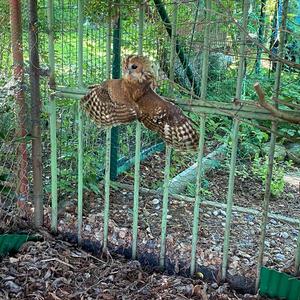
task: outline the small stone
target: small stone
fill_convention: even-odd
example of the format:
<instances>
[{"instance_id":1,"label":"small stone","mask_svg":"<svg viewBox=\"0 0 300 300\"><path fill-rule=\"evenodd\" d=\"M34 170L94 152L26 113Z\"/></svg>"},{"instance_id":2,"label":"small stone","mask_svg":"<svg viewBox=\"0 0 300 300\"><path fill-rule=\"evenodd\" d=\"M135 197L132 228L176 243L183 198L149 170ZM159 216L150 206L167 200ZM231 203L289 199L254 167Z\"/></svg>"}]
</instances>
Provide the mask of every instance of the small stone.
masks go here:
<instances>
[{"instance_id":1,"label":"small stone","mask_svg":"<svg viewBox=\"0 0 300 300\"><path fill-rule=\"evenodd\" d=\"M155 205L159 204L160 200L156 198L155 197L152 201L152 204Z\"/></svg>"},{"instance_id":2,"label":"small stone","mask_svg":"<svg viewBox=\"0 0 300 300\"><path fill-rule=\"evenodd\" d=\"M237 274L237 271L234 269L230 269L229 268L228 273L233 276Z\"/></svg>"},{"instance_id":3,"label":"small stone","mask_svg":"<svg viewBox=\"0 0 300 300\"><path fill-rule=\"evenodd\" d=\"M92 229L91 225L87 224L86 226L85 224L85 229L86 231L91 232L92 230Z\"/></svg>"},{"instance_id":4,"label":"small stone","mask_svg":"<svg viewBox=\"0 0 300 300\"><path fill-rule=\"evenodd\" d=\"M263 264L266 265L268 263L269 259L266 255L263 259Z\"/></svg>"},{"instance_id":5,"label":"small stone","mask_svg":"<svg viewBox=\"0 0 300 300\"><path fill-rule=\"evenodd\" d=\"M253 215L247 214L246 216L245 214L245 219L249 222L253 222L255 218L254 217Z\"/></svg>"},{"instance_id":6,"label":"small stone","mask_svg":"<svg viewBox=\"0 0 300 300\"><path fill-rule=\"evenodd\" d=\"M103 240L102 239L102 233L98 231L94 233L96 234L94 235L96 240L99 241Z\"/></svg>"},{"instance_id":7,"label":"small stone","mask_svg":"<svg viewBox=\"0 0 300 300\"><path fill-rule=\"evenodd\" d=\"M126 237L126 231L124 230L120 230L119 235L120 238L123 239Z\"/></svg>"},{"instance_id":8,"label":"small stone","mask_svg":"<svg viewBox=\"0 0 300 300\"><path fill-rule=\"evenodd\" d=\"M5 281L5 286L9 288L11 292L16 293L20 292L22 288L18 285L12 281L7 281L6 283Z\"/></svg>"},{"instance_id":9,"label":"small stone","mask_svg":"<svg viewBox=\"0 0 300 300\"><path fill-rule=\"evenodd\" d=\"M91 216L90 214L88 218L90 223L95 223L96 219L96 217L93 213Z\"/></svg>"},{"instance_id":10,"label":"small stone","mask_svg":"<svg viewBox=\"0 0 300 300\"><path fill-rule=\"evenodd\" d=\"M220 215L219 214L219 212L220 211L217 210L213 211L213 215L216 216Z\"/></svg>"},{"instance_id":11,"label":"small stone","mask_svg":"<svg viewBox=\"0 0 300 300\"><path fill-rule=\"evenodd\" d=\"M289 235L287 232L284 232L280 233L280 236L285 239L286 239L290 236Z\"/></svg>"},{"instance_id":12,"label":"small stone","mask_svg":"<svg viewBox=\"0 0 300 300\"><path fill-rule=\"evenodd\" d=\"M275 255L275 259L278 261L282 261L285 260L285 256L282 254L278 253Z\"/></svg>"},{"instance_id":13,"label":"small stone","mask_svg":"<svg viewBox=\"0 0 300 300\"><path fill-rule=\"evenodd\" d=\"M211 286L212 288L217 289L218 288L218 284L216 283L212 283Z\"/></svg>"},{"instance_id":14,"label":"small stone","mask_svg":"<svg viewBox=\"0 0 300 300\"><path fill-rule=\"evenodd\" d=\"M113 282L114 280L114 276L113 275L109 275L108 278L109 281Z\"/></svg>"},{"instance_id":15,"label":"small stone","mask_svg":"<svg viewBox=\"0 0 300 300\"><path fill-rule=\"evenodd\" d=\"M147 218L150 214L147 209L144 208L143 211L144 214Z\"/></svg>"},{"instance_id":16,"label":"small stone","mask_svg":"<svg viewBox=\"0 0 300 300\"><path fill-rule=\"evenodd\" d=\"M9 258L10 263L13 263L11 264L16 263L19 261L18 258L12 257Z\"/></svg>"}]
</instances>

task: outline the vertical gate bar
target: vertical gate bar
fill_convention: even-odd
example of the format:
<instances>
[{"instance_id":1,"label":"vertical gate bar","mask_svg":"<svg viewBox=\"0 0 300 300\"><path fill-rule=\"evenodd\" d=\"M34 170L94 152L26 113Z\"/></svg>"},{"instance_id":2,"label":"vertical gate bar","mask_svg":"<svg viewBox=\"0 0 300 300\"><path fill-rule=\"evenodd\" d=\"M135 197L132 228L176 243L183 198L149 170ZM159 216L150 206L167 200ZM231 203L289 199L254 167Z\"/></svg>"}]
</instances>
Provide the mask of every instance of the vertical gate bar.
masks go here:
<instances>
[{"instance_id":1,"label":"vertical gate bar","mask_svg":"<svg viewBox=\"0 0 300 300\"><path fill-rule=\"evenodd\" d=\"M143 41L144 23L144 11L145 9L144 4L144 0L141 0L141 2L139 8L139 14L138 31L138 54L141 55L143 54Z\"/></svg>"},{"instance_id":2,"label":"vertical gate bar","mask_svg":"<svg viewBox=\"0 0 300 300\"><path fill-rule=\"evenodd\" d=\"M31 97L31 112L32 156L33 186L34 217L35 226L38 227L43 224L43 200L42 161L41 124L40 126L41 110L40 87L40 70L38 38L38 21L37 0L28 0L29 16L29 47L31 50L29 54L30 56L30 75Z\"/></svg>"},{"instance_id":3,"label":"vertical gate bar","mask_svg":"<svg viewBox=\"0 0 300 300\"><path fill-rule=\"evenodd\" d=\"M83 87L83 3L82 1L84 0L78 0L78 25L77 23L78 29L78 33L77 31L78 37L78 46L77 50L78 60L78 83L79 87Z\"/></svg>"},{"instance_id":4,"label":"vertical gate bar","mask_svg":"<svg viewBox=\"0 0 300 300\"><path fill-rule=\"evenodd\" d=\"M167 218L168 206L169 183L172 148L166 145L166 149L165 168L164 173L163 196L163 206L162 210L161 233L160 256L160 269L163 270L165 265L166 241ZM174 79L174 71L176 47L176 36L177 18L178 4L177 0L175 0L173 4L172 26L171 39L171 43L172 43L171 47L170 70L170 75L169 73L170 79ZM173 87L169 91L173 93Z\"/></svg>"},{"instance_id":5,"label":"vertical gate bar","mask_svg":"<svg viewBox=\"0 0 300 300\"><path fill-rule=\"evenodd\" d=\"M55 233L57 230L57 199L58 201L57 192L57 149L56 126L56 102L54 96L50 96L49 112L50 118L50 132L51 154L51 231ZM49 84L50 88L55 88L55 66L54 43L54 7L53 0L47 0L47 11L48 33L48 44L49 66L50 67L49 74Z\"/></svg>"},{"instance_id":6,"label":"vertical gate bar","mask_svg":"<svg viewBox=\"0 0 300 300\"><path fill-rule=\"evenodd\" d=\"M196 253L198 237L199 215L200 201L201 203L200 193L202 173L203 155L204 150L205 132L205 121L206 117L207 116L203 115L200 120L200 135L198 155L197 162L197 170L196 187L196 191L194 207L193 219L192 242L191 260L190 271L191 276L193 276L195 272L196 260Z\"/></svg>"},{"instance_id":7,"label":"vertical gate bar","mask_svg":"<svg viewBox=\"0 0 300 300\"><path fill-rule=\"evenodd\" d=\"M111 42L112 32L111 7L111 0L109 0L108 3L109 8L107 24L107 29L106 48L106 79L110 79L111 77Z\"/></svg>"},{"instance_id":8,"label":"vertical gate bar","mask_svg":"<svg viewBox=\"0 0 300 300\"><path fill-rule=\"evenodd\" d=\"M82 111L80 105L80 101L78 101L77 104L78 131L78 214L77 218L78 224L77 223L78 229L78 243L81 243L82 228L83 208L83 124ZM78 59L78 84L81 89L83 86L83 5L82 0L78 0Z\"/></svg>"},{"instance_id":9,"label":"vertical gate bar","mask_svg":"<svg viewBox=\"0 0 300 300\"><path fill-rule=\"evenodd\" d=\"M121 0L115 0L116 8L118 12L113 20L113 58L112 79L119 79L121 76L121 11ZM111 151L111 165L110 176L111 180L115 180L117 177L117 172L118 166L117 162L118 158L118 139L119 141L118 127L113 127L111 134L111 144L112 142Z\"/></svg>"},{"instance_id":10,"label":"vertical gate bar","mask_svg":"<svg viewBox=\"0 0 300 300\"><path fill-rule=\"evenodd\" d=\"M50 99L49 113L50 117L50 132L51 154L51 231L55 233L57 232L57 216L58 211L57 210L57 199L58 201L57 194L57 148L56 125L56 101L53 95Z\"/></svg>"},{"instance_id":11,"label":"vertical gate bar","mask_svg":"<svg viewBox=\"0 0 300 300\"><path fill-rule=\"evenodd\" d=\"M50 67L49 74L49 84L50 88L54 88L55 86L55 65L54 44L54 7L53 0L48 0L47 11L48 32L48 47L49 67Z\"/></svg>"},{"instance_id":12,"label":"vertical gate bar","mask_svg":"<svg viewBox=\"0 0 300 300\"><path fill-rule=\"evenodd\" d=\"M137 121L136 128L136 138L135 143L136 141L135 154L135 162L134 185L134 190L133 213L133 219L132 240L132 259L136 259L137 255L137 246L138 224L138 218L139 196L140 175L141 143L141 123ZM142 55L143 48L143 44L144 10L144 5L142 0L139 9L139 30L138 51L138 55Z\"/></svg>"},{"instance_id":13,"label":"vertical gate bar","mask_svg":"<svg viewBox=\"0 0 300 300\"><path fill-rule=\"evenodd\" d=\"M192 242L191 258L190 273L192 277L195 273L196 261L196 254L198 238L199 222L199 211L201 199L200 200L201 175L203 155L205 135L205 121L206 117L203 115L200 120L200 135L197 165L196 193L195 198L193 219ZM204 31L204 51L201 82L200 92L201 90L201 98L204 99L206 98L207 88L208 67L209 57L209 25L211 14L211 0L205 0L206 16L206 25Z\"/></svg>"},{"instance_id":14,"label":"vertical gate bar","mask_svg":"<svg viewBox=\"0 0 300 300\"><path fill-rule=\"evenodd\" d=\"M107 248L108 240L108 235L109 217L109 213L110 197L109 192L110 194L110 166L111 160L110 162L111 148L111 128L106 129L106 145L105 166L105 194L104 213L104 217L103 238L103 252L106 252Z\"/></svg>"},{"instance_id":15,"label":"vertical gate bar","mask_svg":"<svg viewBox=\"0 0 300 300\"><path fill-rule=\"evenodd\" d=\"M160 269L163 270L164 268L165 263L166 241L167 216L168 210L168 202L169 186L170 166L171 156L171 152L172 148L167 145L166 146L166 157L164 175L163 196L162 220L161 223L161 233L160 254Z\"/></svg>"},{"instance_id":16,"label":"vertical gate bar","mask_svg":"<svg viewBox=\"0 0 300 300\"><path fill-rule=\"evenodd\" d=\"M83 208L83 120L82 111L80 107L80 101L78 101L78 242L80 245L81 241L82 226Z\"/></svg>"},{"instance_id":17,"label":"vertical gate bar","mask_svg":"<svg viewBox=\"0 0 300 300\"><path fill-rule=\"evenodd\" d=\"M102 252L106 252L107 248L108 236L109 214L110 198L110 166L111 144L111 127L106 129L106 140L105 145L106 149L105 156L105 192L103 224L104 224L103 229L103 247ZM112 31L111 20L111 1L108 2L109 8L107 29L106 50L106 78L110 80L111 74L111 70L110 72L111 64L111 35Z\"/></svg>"},{"instance_id":18,"label":"vertical gate bar","mask_svg":"<svg viewBox=\"0 0 300 300\"><path fill-rule=\"evenodd\" d=\"M207 0L205 1L206 15L206 19L205 17L206 25L204 31L204 40L203 61L202 67L201 86L200 91L201 93L201 98L204 100L206 98L207 92L208 69L209 63L209 41L210 31L211 11L211 0Z\"/></svg>"},{"instance_id":19,"label":"vertical gate bar","mask_svg":"<svg viewBox=\"0 0 300 300\"><path fill-rule=\"evenodd\" d=\"M276 121L272 123L272 130L270 142L270 146L268 160L268 168L265 187L265 192L263 201L262 212L262 219L260 228L259 247L257 269L256 286L256 290L258 290L259 286L261 268L263 264L264 251L264 247L266 234L266 229L268 218L269 203L271 192L271 184L273 169L274 159L274 155L276 143L276 136L275 132L277 131L277 123ZM282 20L279 37L279 45L278 54L282 59L285 41L285 37L286 23L288 8L288 0L284 0L283 5ZM281 76L282 63L278 61L276 66L275 79L273 91L273 96L276 100L279 97ZM278 102L275 102L275 106L278 107Z\"/></svg>"},{"instance_id":20,"label":"vertical gate bar","mask_svg":"<svg viewBox=\"0 0 300 300\"><path fill-rule=\"evenodd\" d=\"M248 0L244 0L243 13L243 23L242 25L244 30L241 31L241 42L239 54L240 58L238 69L237 81L236 90L236 98L240 100L242 93L243 82L245 69L245 57L246 41L247 33L248 13L250 5L250 1Z\"/></svg>"},{"instance_id":21,"label":"vertical gate bar","mask_svg":"<svg viewBox=\"0 0 300 300\"><path fill-rule=\"evenodd\" d=\"M175 63L176 49L177 37L176 39L177 25L177 18L178 8L178 4L177 0L175 0L173 4L172 24L171 39L171 44L170 63L170 72L169 77L171 84L169 87L169 92L171 97L174 93L173 92L173 85L175 73Z\"/></svg>"},{"instance_id":22,"label":"vertical gate bar","mask_svg":"<svg viewBox=\"0 0 300 300\"><path fill-rule=\"evenodd\" d=\"M268 161L268 168L265 187L265 191L262 209L263 209L262 214L262 221L260 227L259 248L258 259L257 270L256 285L256 289L258 289L260 276L260 270L262 266L263 262L264 250L264 245L266 234L266 228L268 220L268 213L270 196L271 188L271 184L273 168L274 155L276 142L276 138L275 134L271 133L270 147ZM276 122L272 122L272 131L276 133L277 127L277 126Z\"/></svg>"},{"instance_id":23,"label":"vertical gate bar","mask_svg":"<svg viewBox=\"0 0 300 300\"><path fill-rule=\"evenodd\" d=\"M286 36L286 24L287 20L288 4L289 0L284 0L283 4L282 13L282 18L281 23L279 36L278 55L281 58L285 57L284 56L285 34ZM282 62L278 61L276 65L275 78L274 88L273 95L278 98L280 90L281 73L282 67ZM275 101L275 106L278 107L278 103L279 102Z\"/></svg>"},{"instance_id":24,"label":"vertical gate bar","mask_svg":"<svg viewBox=\"0 0 300 300\"><path fill-rule=\"evenodd\" d=\"M297 245L295 259L295 276L300 276L300 225L299 228L297 241Z\"/></svg>"},{"instance_id":25,"label":"vertical gate bar","mask_svg":"<svg viewBox=\"0 0 300 300\"><path fill-rule=\"evenodd\" d=\"M238 140L239 120L234 119L232 133L232 148L231 157L230 170L228 187L227 198L226 216L225 231L223 249L222 273L222 280L226 279L226 274L228 263L229 250L230 232L232 217L233 196L234 188L235 172L237 152Z\"/></svg>"},{"instance_id":26,"label":"vertical gate bar","mask_svg":"<svg viewBox=\"0 0 300 300\"><path fill-rule=\"evenodd\" d=\"M195 75L189 64L188 58L185 53L184 47L183 47L178 39L177 38L176 45L176 52L181 63L183 67L186 71L186 74L187 78L192 86L193 86L193 90L196 95L200 95L200 90L198 85L196 84L195 79ZM168 16L167 12L165 8L164 1L160 0L156 0L152 1L155 3L156 8L159 15L162 20L166 30L169 36L171 36L172 31L171 27L171 23Z\"/></svg>"},{"instance_id":27,"label":"vertical gate bar","mask_svg":"<svg viewBox=\"0 0 300 300\"><path fill-rule=\"evenodd\" d=\"M225 280L228 264L229 249L230 237L230 232L232 217L233 195L234 189L235 173L237 153L238 142L239 120L234 119L233 123L232 136L232 146L230 168L229 180L228 184L227 199L226 218L224 240L223 249L222 272L222 280ZM241 42L239 54L240 58L238 69L238 74L236 88L236 98L241 100L243 81L245 69L245 57L246 41L246 37L248 18L248 13L250 4L250 0L244 0L243 9L243 25L244 30L241 31Z\"/></svg>"}]
</instances>

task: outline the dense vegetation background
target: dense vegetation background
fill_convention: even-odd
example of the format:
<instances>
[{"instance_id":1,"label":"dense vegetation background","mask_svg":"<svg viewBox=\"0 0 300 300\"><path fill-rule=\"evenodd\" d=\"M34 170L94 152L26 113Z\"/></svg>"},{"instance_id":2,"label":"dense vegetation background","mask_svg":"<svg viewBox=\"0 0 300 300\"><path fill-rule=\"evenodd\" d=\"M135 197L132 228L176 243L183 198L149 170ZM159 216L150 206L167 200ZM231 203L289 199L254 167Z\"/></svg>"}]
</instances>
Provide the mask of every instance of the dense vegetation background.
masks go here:
<instances>
[{"instance_id":1,"label":"dense vegetation background","mask_svg":"<svg viewBox=\"0 0 300 300\"><path fill-rule=\"evenodd\" d=\"M145 22L143 34L143 52L153 60L158 79L158 93L169 97L170 85L174 88L171 97L176 98L191 98L190 92L195 84L200 86L202 69L204 29L207 25L203 1L180 1L178 8L177 25L177 38L187 58L194 75L193 85L187 78L185 69L176 56L175 71L175 86L169 81L171 40L153 2L145 1ZM209 57L209 67L207 93L207 101L230 102L234 99L239 58L240 30L236 24L241 24L243 1L212 1L210 28ZM121 14L121 56L137 52L138 42L138 1L122 1L120 6L116 1L110 7L107 1L85 0L84 13L84 82L86 86L106 79L106 51L107 23L110 16L114 22ZM270 100L274 84L275 64L265 50L278 51L278 39L282 8L282 1L254 0L250 4L246 51L246 69L243 78L243 90L242 101L257 101L252 83L259 81ZM13 183L16 166L15 111L15 105L13 96L12 65L9 19L9 1L0 1L0 86L1 90L0 101L0 180ZM77 42L77 0L60 1L54 0L55 14L55 46L56 80L57 86L76 87L78 77ZM77 100L61 99L57 103L59 187L62 193L73 194L76 181L77 155L77 141L76 128ZM264 182L266 174L270 122L253 120L241 124L239 139L239 158L242 174L252 174ZM85 153L84 157L85 175L85 189L99 194L98 180L102 173L104 162L104 132L85 119L84 131ZM291 148L295 147L300 134L299 126L287 123L279 123L278 152L276 156L274 179L272 189L274 196L283 192L283 174L297 162L288 155ZM284 46L284 59L298 63L300 59L300 5L298 0L290 0L287 19L286 42ZM49 179L50 155L48 109L49 90L47 77L43 77L41 87L43 107L42 120L44 180L46 194L50 192ZM212 115L208 118L206 144L211 152L218 145L229 141L232 123L231 118ZM299 105L300 93L299 69L283 65L281 77L280 99L294 105ZM38 4L39 12L39 20L38 24L41 67L46 70L48 67L47 4L45 0L39 0ZM30 154L30 112L28 80L29 51L28 42L28 12L26 1L23 1L23 43L25 63L25 86L28 115L27 129L28 133L27 147ZM120 128L119 157L132 158L134 154L135 126L132 125ZM172 177L196 160L194 155L187 155L181 160L181 153L173 152ZM154 134L143 129L143 149L160 142ZM163 1L170 20L174 9L174 3L170 1ZM2 185L2 191L12 195L13 185ZM191 118L199 125L199 115L191 114ZM155 182L153 186L160 186L162 182ZM250 161L251 168L246 167ZM256 43L262 43L263 48Z\"/></svg>"}]
</instances>

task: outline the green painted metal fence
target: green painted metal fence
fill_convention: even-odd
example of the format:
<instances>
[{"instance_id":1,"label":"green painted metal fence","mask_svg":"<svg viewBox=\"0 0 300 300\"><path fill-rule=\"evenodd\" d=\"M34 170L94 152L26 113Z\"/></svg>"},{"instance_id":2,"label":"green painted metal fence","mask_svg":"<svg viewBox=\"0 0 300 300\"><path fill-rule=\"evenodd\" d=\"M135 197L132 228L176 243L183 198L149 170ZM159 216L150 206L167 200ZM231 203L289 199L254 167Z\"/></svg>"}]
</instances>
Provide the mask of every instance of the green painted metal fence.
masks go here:
<instances>
[{"instance_id":1,"label":"green painted metal fence","mask_svg":"<svg viewBox=\"0 0 300 300\"><path fill-rule=\"evenodd\" d=\"M195 275L197 260L197 245L199 238L199 222L205 221L200 211L202 206L209 206L226 209L226 220L224 228L224 239L221 277L225 280L227 275L233 211L244 212L256 215L262 215L257 268L257 283L259 279L260 269L263 264L266 225L271 215L273 219L285 221L295 225L300 225L299 220L269 213L270 186L271 182L277 129L275 120L266 110L253 108L246 103L241 107L225 103L207 102L210 66L209 64L211 39L211 21L214 17L212 7L213 1L207 0L205 4L205 17L203 41L204 48L202 60L201 79L201 98L193 97L191 106L188 102L182 105L184 109L197 111L200 117L200 134L199 149L197 159L197 168L196 193L194 198L169 193L170 170L172 165L172 150L166 146L163 191L147 189L140 186L141 162L141 152L143 141L143 130L138 122L134 131L135 146L134 163L134 179L133 186L111 181L117 177L116 154L112 155L111 149L117 146L110 128L106 130L105 151L105 170L103 227L103 251L107 250L109 242L110 197L111 187L129 188L133 190L132 231L132 258L136 259L139 255L138 249L139 215L139 202L140 194L145 190L163 195L161 218L160 258L158 263L163 270L165 266L167 247L166 243L168 223L168 201L170 197L184 201L190 201L194 204L190 260L190 275ZM75 99L78 106L76 121L78 136L77 177L78 198L78 241L82 241L83 209L83 183L85 175L84 156L84 148L86 136L84 132L84 118L78 104L79 100L86 91L85 85L89 80L85 70L89 65L84 61L89 55L85 49L91 43L86 26L89 20L84 14L84 5L82 0L68 2L76 12L77 20L72 21L77 27L76 40L76 61L77 79L74 83L68 76L64 77L62 71L65 67L64 57L57 57L55 50L57 41L54 36L62 30L55 27L55 0L48 0L48 24L49 46L50 85L53 90L50 100L51 170L51 196L52 200L51 227L53 231L57 232L58 208L58 185L57 106L62 99ZM233 201L238 145L238 137L242 118L249 119L257 118L273 120L269 157L269 165L266 183L264 200L261 213L253 209L235 206ZM231 146L231 155L227 195L227 203L223 204L205 200L201 192L202 172L201 174L206 134L206 124L212 113L232 117ZM170 95L174 96L179 93L173 85L176 75L175 64L177 68L176 52L178 48L177 39L178 22L182 21L182 11L180 14L180 3L176 1L167 7L165 13L170 12L172 16L171 38L167 41L170 46L170 64L168 68L171 81L167 89ZM244 86L248 84L245 69L247 28L250 0L245 0L243 5L242 26L239 43L239 60L235 95L236 99L243 99ZM100 78L110 78L112 30L114 31L113 38L117 33L120 44L123 40L117 31L121 28L112 28L112 17L110 13L105 20L105 34L100 38L106 42L97 48L91 55L91 59L96 67L106 60L106 74ZM123 48L121 44L113 51L120 51L125 52L134 49L140 54L144 53L152 56L150 42L144 47L146 32L153 29L145 28L145 4L142 0L137 11L138 39L131 42L137 45L137 49L129 43ZM278 63L275 78L274 96L278 99L278 88L280 81L281 63ZM295 270L299 273L300 255L299 236L296 252ZM114 63L113 68L119 68L118 54L114 52ZM64 67L60 69L60 75L56 77L56 70L58 63ZM93 35L98 29L101 33L101 27L91 30ZM283 45L283 34L279 41ZM191 71L189 81L193 81ZM110 175L113 166L114 176ZM159 13L155 15L159 21ZM122 17L122 4L120 8ZM151 8L156 9L154 4Z\"/></svg>"}]
</instances>

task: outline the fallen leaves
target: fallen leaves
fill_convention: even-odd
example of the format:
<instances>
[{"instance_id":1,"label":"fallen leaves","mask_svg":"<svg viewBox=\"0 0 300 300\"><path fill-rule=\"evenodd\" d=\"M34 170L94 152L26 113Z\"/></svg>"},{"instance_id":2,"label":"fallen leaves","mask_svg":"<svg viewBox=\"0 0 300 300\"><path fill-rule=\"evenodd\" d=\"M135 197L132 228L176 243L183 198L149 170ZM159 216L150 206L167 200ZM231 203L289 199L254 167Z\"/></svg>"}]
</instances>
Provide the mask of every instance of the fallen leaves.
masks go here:
<instances>
[{"instance_id":1,"label":"fallen leaves","mask_svg":"<svg viewBox=\"0 0 300 300\"><path fill-rule=\"evenodd\" d=\"M231 291L228 284L219 285L205 283L199 279L192 279L179 276L169 276L159 273L148 273L144 271L138 261L127 261L120 257L104 261L72 246L71 244L57 240L38 242L25 248L14 257L5 257L0 264L0 299L7 300L22 299L61 300L66 299L83 300L104 299L109 300L120 299L197 299L206 300L211 299L215 300L222 299L248 299Z\"/></svg>"}]
</instances>

